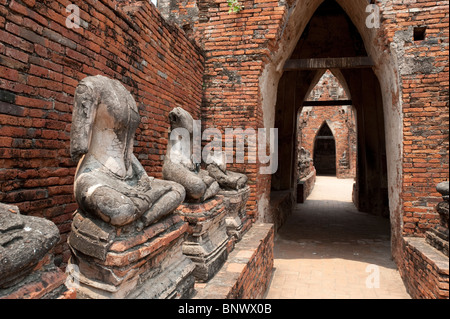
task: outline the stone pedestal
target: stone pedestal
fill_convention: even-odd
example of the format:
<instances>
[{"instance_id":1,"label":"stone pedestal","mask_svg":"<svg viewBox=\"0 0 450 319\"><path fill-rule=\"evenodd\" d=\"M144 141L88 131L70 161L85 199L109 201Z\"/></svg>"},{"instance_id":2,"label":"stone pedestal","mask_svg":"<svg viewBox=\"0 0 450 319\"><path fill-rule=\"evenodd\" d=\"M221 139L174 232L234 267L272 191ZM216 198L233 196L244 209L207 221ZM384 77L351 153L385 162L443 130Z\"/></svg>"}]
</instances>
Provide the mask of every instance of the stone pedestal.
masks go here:
<instances>
[{"instance_id":1,"label":"stone pedestal","mask_svg":"<svg viewBox=\"0 0 450 319\"><path fill-rule=\"evenodd\" d=\"M312 169L308 175L300 179L297 184L297 203L304 203L308 197L311 193L314 187L316 179L316 173L314 167L312 167Z\"/></svg>"},{"instance_id":2,"label":"stone pedestal","mask_svg":"<svg viewBox=\"0 0 450 319\"><path fill-rule=\"evenodd\" d=\"M243 188L238 190L221 190L218 194L223 196L225 205L228 212L225 222L226 222L227 232L228 235L238 241L240 240L247 229L246 225L248 220L246 213L246 206L250 193L250 188L251 187L247 186Z\"/></svg>"},{"instance_id":3,"label":"stone pedestal","mask_svg":"<svg viewBox=\"0 0 450 319\"><path fill-rule=\"evenodd\" d=\"M196 294L192 299L260 299L264 298L266 291L269 286L272 277L274 260L273 256L274 236L274 229L273 224L261 223L255 223L243 236L229 256L227 260L218 273L207 283L196 283Z\"/></svg>"},{"instance_id":4,"label":"stone pedestal","mask_svg":"<svg viewBox=\"0 0 450 319\"><path fill-rule=\"evenodd\" d=\"M176 213L184 218L189 224L188 237L183 246L183 253L191 259L195 265L194 275L197 281L202 282L206 282L214 276L228 257L228 252L227 248L230 238L227 231L227 224L226 220L228 213L224 201L223 195L218 195L202 203L184 203L177 208Z\"/></svg>"},{"instance_id":5,"label":"stone pedestal","mask_svg":"<svg viewBox=\"0 0 450 319\"><path fill-rule=\"evenodd\" d=\"M65 285L67 275L54 265L51 249L56 245L60 238L58 229L55 224L46 219L32 216L21 215L17 207L0 203L0 299L67 299L74 298L74 292L69 290Z\"/></svg>"},{"instance_id":6,"label":"stone pedestal","mask_svg":"<svg viewBox=\"0 0 450 319\"><path fill-rule=\"evenodd\" d=\"M96 299L103 298L114 299L118 298L143 299L159 299L188 298L193 294L195 280L192 274L195 265L182 252L182 244L185 239L188 226L178 215L171 215L142 230L136 230L138 226L134 223L121 227L114 227L102 221L88 218L81 211L77 211L74 216L71 233L68 241L73 253L69 265L72 269L72 275L78 298L91 298Z\"/></svg>"}]
</instances>

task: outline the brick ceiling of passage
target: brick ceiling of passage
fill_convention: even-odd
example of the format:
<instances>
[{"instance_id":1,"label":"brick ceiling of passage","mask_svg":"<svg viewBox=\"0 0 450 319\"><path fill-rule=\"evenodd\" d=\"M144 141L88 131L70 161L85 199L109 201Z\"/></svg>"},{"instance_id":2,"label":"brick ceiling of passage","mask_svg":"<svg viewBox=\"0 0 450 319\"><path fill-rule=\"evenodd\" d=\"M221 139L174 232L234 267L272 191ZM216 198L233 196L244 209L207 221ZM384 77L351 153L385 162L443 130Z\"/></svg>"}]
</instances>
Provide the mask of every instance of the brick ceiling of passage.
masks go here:
<instances>
[{"instance_id":1,"label":"brick ceiling of passage","mask_svg":"<svg viewBox=\"0 0 450 319\"><path fill-rule=\"evenodd\" d=\"M348 57L357 56L367 56L363 41L357 29L343 9L334 1L330 0L326 0L319 7L307 25L292 54L291 59Z\"/></svg>"}]
</instances>

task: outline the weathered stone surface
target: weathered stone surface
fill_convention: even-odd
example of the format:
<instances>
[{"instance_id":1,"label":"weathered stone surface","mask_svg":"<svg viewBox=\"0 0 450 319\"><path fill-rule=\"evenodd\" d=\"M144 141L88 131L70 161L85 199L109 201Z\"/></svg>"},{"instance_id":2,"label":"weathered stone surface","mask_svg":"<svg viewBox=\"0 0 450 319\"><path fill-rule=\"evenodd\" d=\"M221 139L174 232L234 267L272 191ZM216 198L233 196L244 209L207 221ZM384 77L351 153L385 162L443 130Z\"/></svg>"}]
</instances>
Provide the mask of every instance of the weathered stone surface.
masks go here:
<instances>
[{"instance_id":1,"label":"weathered stone surface","mask_svg":"<svg viewBox=\"0 0 450 319\"><path fill-rule=\"evenodd\" d=\"M80 160L75 176L74 193L79 208L75 214L68 243L73 253L69 265L72 270L71 277L76 286L79 298L164 298L185 297L192 293L194 279L192 273L194 266L190 260L182 254L181 246L187 232L187 224L178 216L171 214L185 199L185 191L183 186L172 181L155 179L149 176L133 153L134 135L140 121L140 117L136 103L131 95L120 82L101 76L91 76L82 80L76 88L71 134L71 155L76 160ZM142 287L153 287L152 292L144 292Z\"/></svg>"},{"instance_id":2,"label":"weathered stone surface","mask_svg":"<svg viewBox=\"0 0 450 319\"><path fill-rule=\"evenodd\" d=\"M131 95L120 82L101 76L90 76L83 79L76 88L71 131L71 155L74 160L80 160L79 166L76 173L74 185L75 198L81 210L114 226L123 226L138 220L146 226L169 214L184 200L185 192L181 185L161 180L155 180L148 175L133 153L134 138L135 132L140 122L140 117L136 103Z\"/></svg>"},{"instance_id":3,"label":"weathered stone surface","mask_svg":"<svg viewBox=\"0 0 450 319\"><path fill-rule=\"evenodd\" d=\"M226 190L236 190L244 188L247 184L248 179L246 175L240 173L227 170L227 165L226 154L223 152L216 151L209 153L206 160L207 164L207 170L210 176L214 178L219 184L221 189Z\"/></svg>"},{"instance_id":4,"label":"weathered stone surface","mask_svg":"<svg viewBox=\"0 0 450 319\"><path fill-rule=\"evenodd\" d=\"M443 200L443 201L438 204L436 209L440 216L440 225L447 230L447 241L448 239L448 232L449 210L449 183L450 182L446 181L438 184L436 188L438 192L442 194Z\"/></svg>"},{"instance_id":5,"label":"weathered stone surface","mask_svg":"<svg viewBox=\"0 0 450 319\"><path fill-rule=\"evenodd\" d=\"M226 209L228 213L225 221L228 235L236 240L240 239L245 229L244 225L247 219L246 210L246 206L250 193L250 188L247 184L248 178L245 174L231 171L227 169L227 160L226 153L215 150L211 151L206 158L208 174L218 182L220 189L219 194L223 196Z\"/></svg>"},{"instance_id":6,"label":"weathered stone surface","mask_svg":"<svg viewBox=\"0 0 450 319\"><path fill-rule=\"evenodd\" d=\"M247 180L247 176L243 174L238 173L226 170L222 170L219 166L211 164L210 163L207 167L210 176L214 178L219 184L222 189L229 190L233 190L240 189L246 186Z\"/></svg>"},{"instance_id":7,"label":"weathered stone surface","mask_svg":"<svg viewBox=\"0 0 450 319\"><path fill-rule=\"evenodd\" d=\"M238 190L221 190L218 194L224 196L224 201L226 208L228 212L226 219L226 223L227 231L228 235L235 238L235 240L240 240L243 234L246 230L245 224L246 226L248 219L246 212L246 206L250 193L250 188L251 187L247 186L243 188Z\"/></svg>"},{"instance_id":8,"label":"weathered stone surface","mask_svg":"<svg viewBox=\"0 0 450 319\"><path fill-rule=\"evenodd\" d=\"M59 231L55 224L45 219L37 217L21 215L17 207L15 206L0 204L0 288L7 288L19 282L25 278L48 252L55 246L59 239Z\"/></svg>"},{"instance_id":9,"label":"weathered stone surface","mask_svg":"<svg viewBox=\"0 0 450 319\"><path fill-rule=\"evenodd\" d=\"M97 258L101 260L104 260L109 247L112 243L115 236L114 228L110 225L100 220L87 218L82 210L75 212L72 224L72 231L69 236L68 241L70 246L86 255Z\"/></svg>"},{"instance_id":10,"label":"weathered stone surface","mask_svg":"<svg viewBox=\"0 0 450 319\"><path fill-rule=\"evenodd\" d=\"M54 265L53 256L49 251L56 245L60 237L58 229L54 223L43 218L21 215L17 207L0 203L0 299L75 299L75 290L68 289L65 285L66 275Z\"/></svg>"},{"instance_id":11,"label":"weathered stone surface","mask_svg":"<svg viewBox=\"0 0 450 319\"><path fill-rule=\"evenodd\" d=\"M445 181L438 184L437 183L436 189L443 197L443 199L448 201L449 199L449 181Z\"/></svg>"},{"instance_id":12,"label":"weathered stone surface","mask_svg":"<svg viewBox=\"0 0 450 319\"><path fill-rule=\"evenodd\" d=\"M306 177L310 174L312 168L312 164L313 160L312 160L310 152L303 147L301 147L299 151L298 158L298 179L300 180Z\"/></svg>"},{"instance_id":13,"label":"weathered stone surface","mask_svg":"<svg viewBox=\"0 0 450 319\"><path fill-rule=\"evenodd\" d=\"M228 215L224 202L223 196L218 195L213 198L202 203L195 204L185 203L175 211L189 223L189 235L183 245L183 253L191 259L195 265L194 275L197 281L205 282L212 278L224 263L228 255L227 245L230 239L227 230L226 216Z\"/></svg>"}]
</instances>

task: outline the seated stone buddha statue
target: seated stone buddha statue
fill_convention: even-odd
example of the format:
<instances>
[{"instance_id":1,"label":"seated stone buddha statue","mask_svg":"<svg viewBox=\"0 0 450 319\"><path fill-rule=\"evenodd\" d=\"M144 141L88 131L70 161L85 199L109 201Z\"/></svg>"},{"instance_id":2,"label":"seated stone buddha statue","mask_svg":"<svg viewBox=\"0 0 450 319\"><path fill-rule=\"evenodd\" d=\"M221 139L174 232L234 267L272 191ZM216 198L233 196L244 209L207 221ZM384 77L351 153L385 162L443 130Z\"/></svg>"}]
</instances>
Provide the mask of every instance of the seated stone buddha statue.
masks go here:
<instances>
[{"instance_id":1,"label":"seated stone buddha statue","mask_svg":"<svg viewBox=\"0 0 450 319\"><path fill-rule=\"evenodd\" d=\"M207 159L207 170L210 176L214 178L220 185L221 189L226 190L238 190L243 188L247 186L248 177L244 174L227 170L226 152L209 152Z\"/></svg>"},{"instance_id":2,"label":"seated stone buddha statue","mask_svg":"<svg viewBox=\"0 0 450 319\"><path fill-rule=\"evenodd\" d=\"M132 96L120 82L103 76L98 75L84 78L76 88L72 122L70 151L73 159L79 161L75 177L74 186L75 198L81 210L110 224L117 227L129 224L136 221L140 226L147 226L170 213L184 201L185 191L183 187L175 182L150 178L140 163L133 153L134 139L135 132L140 122L140 117L136 103Z\"/></svg>"},{"instance_id":3,"label":"seated stone buddha statue","mask_svg":"<svg viewBox=\"0 0 450 319\"><path fill-rule=\"evenodd\" d=\"M213 197L219 192L220 188L216 180L209 175L208 171L200 168L200 163L194 163L192 156L194 147L193 138L194 121L192 116L187 111L180 107L176 107L169 113L170 129L170 136L176 129L186 133L185 140L174 139L170 138L166 155L164 159L163 168L163 175L164 179L177 182L185 187L186 193L186 200L189 202L203 202Z\"/></svg>"}]
</instances>

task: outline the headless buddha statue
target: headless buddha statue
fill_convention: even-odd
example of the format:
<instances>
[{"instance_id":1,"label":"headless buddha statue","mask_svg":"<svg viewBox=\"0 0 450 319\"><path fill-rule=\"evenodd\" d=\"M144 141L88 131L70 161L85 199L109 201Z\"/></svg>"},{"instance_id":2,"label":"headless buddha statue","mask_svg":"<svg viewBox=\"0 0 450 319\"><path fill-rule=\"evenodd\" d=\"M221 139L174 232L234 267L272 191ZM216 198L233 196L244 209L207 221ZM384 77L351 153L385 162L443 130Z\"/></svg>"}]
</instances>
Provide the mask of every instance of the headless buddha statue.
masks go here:
<instances>
[{"instance_id":1,"label":"headless buddha statue","mask_svg":"<svg viewBox=\"0 0 450 319\"><path fill-rule=\"evenodd\" d=\"M248 177L244 174L227 170L226 152L211 152L207 158L207 170L210 176L214 178L220 185L221 189L226 190L238 190L243 188L247 186Z\"/></svg>"},{"instance_id":2,"label":"headless buddha statue","mask_svg":"<svg viewBox=\"0 0 450 319\"><path fill-rule=\"evenodd\" d=\"M216 195L220 189L219 185L215 179L210 176L206 170L200 168L200 164L195 164L192 158L193 153L192 149L193 145L193 129L194 121L191 115L185 110L180 107L175 107L169 114L170 128L172 133L175 129L180 129L188 135L184 137L190 141L184 144L182 140L170 139L168 148L163 165L163 175L164 179L174 181L180 184L185 188L187 201L194 202L202 202ZM185 147L189 148L186 150L182 149Z\"/></svg>"},{"instance_id":3,"label":"headless buddha statue","mask_svg":"<svg viewBox=\"0 0 450 319\"><path fill-rule=\"evenodd\" d=\"M137 221L140 226L148 226L171 212L182 203L185 197L185 191L182 186L174 182L155 179L149 176L133 153L134 139L135 132L140 122L140 116L134 99L124 86L118 81L99 75L84 78L76 88L72 123L70 152L73 159L79 161L75 177L74 188L75 198L81 210L114 226L122 226Z\"/></svg>"}]
</instances>

